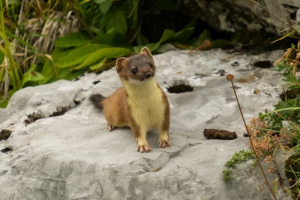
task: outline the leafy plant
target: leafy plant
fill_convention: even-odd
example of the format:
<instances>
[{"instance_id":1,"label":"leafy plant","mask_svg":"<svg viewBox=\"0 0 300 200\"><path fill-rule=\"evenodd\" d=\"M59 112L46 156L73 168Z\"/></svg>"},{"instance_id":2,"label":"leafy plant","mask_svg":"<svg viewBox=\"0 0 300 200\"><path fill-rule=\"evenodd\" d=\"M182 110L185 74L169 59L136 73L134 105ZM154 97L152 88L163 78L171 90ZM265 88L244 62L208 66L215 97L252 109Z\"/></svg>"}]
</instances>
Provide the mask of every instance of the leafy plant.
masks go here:
<instances>
[{"instance_id":1,"label":"leafy plant","mask_svg":"<svg viewBox=\"0 0 300 200\"><path fill-rule=\"evenodd\" d=\"M296 109L300 107L300 98L296 98L294 99L288 99L285 101L280 101L275 105L274 106L274 110L278 112L268 112L266 109L264 115L263 113L259 113L259 117L265 121L269 129L274 130L280 130L282 127L282 121L287 120L291 121L296 124L298 124L300 119L300 109Z\"/></svg>"},{"instance_id":2,"label":"leafy plant","mask_svg":"<svg viewBox=\"0 0 300 200\"><path fill-rule=\"evenodd\" d=\"M228 41L220 40L212 41L209 30L204 31L200 36L194 36L194 31L196 24L196 20L191 20L188 24L186 19L181 22L182 26L175 26L176 21L167 20L166 28L161 29L155 24L153 28L147 29L142 25L157 16L161 16L166 13L175 12L171 16L180 8L175 0L162 1L158 0L150 1L131 0L123 1L101 0L80 0L44 1L38 0L18 1L7 1L2 0L1 17L0 65L5 66L0 69L0 107L5 107L12 94L20 88L53 82L59 79L71 80L86 70L91 70L98 73L114 66L116 57L129 56L135 53L139 53L142 47L146 46L154 53L162 44L171 43L180 48L202 50L220 47ZM151 36L153 33L161 38L153 41Z\"/></svg>"},{"instance_id":3,"label":"leafy plant","mask_svg":"<svg viewBox=\"0 0 300 200\"><path fill-rule=\"evenodd\" d=\"M233 167L235 164L239 164L248 160L251 158L254 158L253 152L252 151L242 150L240 151L235 153L232 158L228 161L227 161L225 165L227 166L225 167Z\"/></svg>"},{"instance_id":4,"label":"leafy plant","mask_svg":"<svg viewBox=\"0 0 300 200\"><path fill-rule=\"evenodd\" d=\"M53 59L53 64L57 66L60 69L68 68L70 72L71 71L80 70L90 67L90 69L95 69L99 70L103 65L105 61L132 54L132 49L119 46L111 46L107 44L101 44L101 41L105 40L105 36L102 36L100 41L98 40L93 40L83 33L77 32L79 33L71 33L64 36L55 41L56 48L51 55ZM106 42L110 39L111 35L107 35L108 40Z\"/></svg>"},{"instance_id":5,"label":"leafy plant","mask_svg":"<svg viewBox=\"0 0 300 200\"><path fill-rule=\"evenodd\" d=\"M290 186L287 190L295 199L299 199L300 195L299 167L300 143L300 99L297 92L299 90L300 80L296 73L298 70L298 64L300 57L300 46L292 45L277 62L277 71L282 71L284 77L283 81L288 82L289 84L290 93L294 91L293 95L288 96L286 91L286 97L281 99L274 107L273 111L267 111L259 114L259 119L252 119L249 126L250 132L255 144L256 151L268 162L273 161L275 165L275 169L270 169L270 171L277 170L274 158L276 154L277 148L281 148L284 152L284 147L292 148L293 154L286 162L285 169L286 174L290 182ZM281 184L284 180L280 176L278 170L279 178L274 180L274 188L275 192L277 189L276 185L278 180ZM287 122L284 128L283 126L283 121Z\"/></svg>"},{"instance_id":6,"label":"leafy plant","mask_svg":"<svg viewBox=\"0 0 300 200\"><path fill-rule=\"evenodd\" d=\"M290 48L288 48L284 55L278 60L275 62L277 67L277 71L282 71L285 78L284 77L283 81L291 83L290 87L291 89L295 88L299 88L300 84L300 80L297 76L296 78L296 72L298 71L298 67L300 56L300 45L298 42L297 48L293 43Z\"/></svg>"},{"instance_id":7,"label":"leafy plant","mask_svg":"<svg viewBox=\"0 0 300 200\"><path fill-rule=\"evenodd\" d=\"M231 170L229 169L222 171L223 175L223 179L225 183L228 183L230 181L231 177Z\"/></svg>"},{"instance_id":8,"label":"leafy plant","mask_svg":"<svg viewBox=\"0 0 300 200\"><path fill-rule=\"evenodd\" d=\"M228 168L222 172L223 174L223 179L225 183L229 182L231 178L231 168L232 168L237 164L243 163L252 158L254 158L254 155L252 151L246 150L240 150L240 151L235 153L230 160L226 162L225 166Z\"/></svg>"},{"instance_id":9,"label":"leafy plant","mask_svg":"<svg viewBox=\"0 0 300 200\"><path fill-rule=\"evenodd\" d=\"M294 66L290 65L288 61L282 61L276 65L276 70L282 72L283 72L283 77L284 75L283 81L290 83L290 84L289 88L292 89L299 88L300 80L300 79L296 77L294 73L295 73L297 69L294 69Z\"/></svg>"},{"instance_id":10,"label":"leafy plant","mask_svg":"<svg viewBox=\"0 0 300 200\"><path fill-rule=\"evenodd\" d=\"M32 64L28 71L27 72L23 74L22 84L21 87L27 86L25 85L31 82L35 82L36 84L37 85L39 81L41 81L45 79L45 77L41 74L38 72L36 72L36 70L37 66L33 64ZM32 85L35 83L30 84Z\"/></svg>"},{"instance_id":11,"label":"leafy plant","mask_svg":"<svg viewBox=\"0 0 300 200\"><path fill-rule=\"evenodd\" d=\"M52 58L47 54L53 51L53 40L70 31L79 30L80 23L76 22L76 17L72 15L66 16L68 11L74 4L70 0L54 1L49 1L45 2L33 0L26 1L5 1L1 0L0 21L0 39L0 59L2 66L0 70L0 107L5 107L7 104L9 99L14 92L23 87L29 86L33 86L51 79L42 75L43 65L47 60ZM52 68L52 73L58 76L56 68ZM64 20L68 20L68 24L64 24Z\"/></svg>"}]
</instances>

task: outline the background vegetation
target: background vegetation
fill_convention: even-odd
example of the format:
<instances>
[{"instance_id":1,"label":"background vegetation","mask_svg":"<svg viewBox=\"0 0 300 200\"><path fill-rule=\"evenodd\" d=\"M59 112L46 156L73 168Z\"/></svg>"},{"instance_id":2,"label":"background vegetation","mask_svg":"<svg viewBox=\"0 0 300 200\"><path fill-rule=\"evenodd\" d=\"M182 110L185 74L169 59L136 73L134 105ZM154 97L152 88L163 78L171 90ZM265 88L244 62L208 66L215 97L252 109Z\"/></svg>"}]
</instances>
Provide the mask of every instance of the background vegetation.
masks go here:
<instances>
[{"instance_id":1,"label":"background vegetation","mask_svg":"<svg viewBox=\"0 0 300 200\"><path fill-rule=\"evenodd\" d=\"M223 33L219 34L204 23L189 16L184 6L178 0L155 0L151 1L141 0L121 0L117 1L105 0L0 0L0 107L6 107L8 101L12 94L21 88L48 83L61 79L71 80L86 71L100 72L114 66L115 59L121 56L129 56L139 52L142 47L146 46L154 53L159 53L158 49L162 44L171 43L178 48L194 50L206 50L212 48L233 48L236 43L242 42L244 49L268 49L277 48L278 45L270 45L270 35L263 37L263 33L253 34L245 30L233 34Z\"/></svg>"},{"instance_id":2,"label":"background vegetation","mask_svg":"<svg viewBox=\"0 0 300 200\"><path fill-rule=\"evenodd\" d=\"M100 72L115 65L114 60L121 56L128 56L138 52L143 46L147 46L154 53L162 44L171 42L182 48L189 49L218 47L226 42L225 40L212 41L208 30L197 36L193 35L197 21L180 13L178 4L174 0L158 1L130 0L122 1L100 0L22 0L0 0L0 65L0 107L5 107L13 93L20 88L48 83L60 79L66 79L71 80L87 70ZM205 47L200 46L207 39Z\"/></svg>"}]
</instances>

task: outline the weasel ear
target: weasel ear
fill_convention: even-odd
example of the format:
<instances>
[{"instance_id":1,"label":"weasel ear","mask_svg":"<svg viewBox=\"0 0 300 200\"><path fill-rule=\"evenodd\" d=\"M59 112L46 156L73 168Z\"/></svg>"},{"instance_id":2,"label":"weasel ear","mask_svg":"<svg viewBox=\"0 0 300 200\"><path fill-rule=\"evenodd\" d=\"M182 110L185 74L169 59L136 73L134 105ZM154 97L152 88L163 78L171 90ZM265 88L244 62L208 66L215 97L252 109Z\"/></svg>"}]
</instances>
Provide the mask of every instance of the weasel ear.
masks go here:
<instances>
[{"instance_id":1,"label":"weasel ear","mask_svg":"<svg viewBox=\"0 0 300 200\"><path fill-rule=\"evenodd\" d=\"M141 54L144 54L148 56L152 59L153 59L152 55L150 51L147 47L143 47L141 51Z\"/></svg>"},{"instance_id":2,"label":"weasel ear","mask_svg":"<svg viewBox=\"0 0 300 200\"><path fill-rule=\"evenodd\" d=\"M124 68L126 64L129 60L127 58L123 57L119 58L116 60L116 69L117 73L120 73Z\"/></svg>"}]
</instances>

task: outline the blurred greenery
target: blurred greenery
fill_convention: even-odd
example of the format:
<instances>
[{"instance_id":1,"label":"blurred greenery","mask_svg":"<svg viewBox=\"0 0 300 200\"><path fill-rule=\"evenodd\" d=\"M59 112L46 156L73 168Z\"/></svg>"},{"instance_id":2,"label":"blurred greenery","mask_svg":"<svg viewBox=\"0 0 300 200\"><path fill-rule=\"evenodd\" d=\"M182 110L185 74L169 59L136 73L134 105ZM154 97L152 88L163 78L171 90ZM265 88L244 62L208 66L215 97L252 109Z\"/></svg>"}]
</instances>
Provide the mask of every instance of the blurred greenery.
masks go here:
<instances>
[{"instance_id":1,"label":"blurred greenery","mask_svg":"<svg viewBox=\"0 0 300 200\"><path fill-rule=\"evenodd\" d=\"M87 70L99 73L112 67L116 58L123 56L129 56L139 53L142 47L146 46L155 54L161 45L170 43L180 49L193 50L205 50L227 46L238 42L239 33L232 37L213 38L210 30L197 20L187 15L179 1L175 0L155 0L151 1L139 0L124 0L120 1L104 0L56 0L52 1L34 0L23 1L19 0L0 0L1 4L0 18L1 22L0 39L0 60L1 66L0 73L0 103L0 107L6 105L12 94L21 88L48 83L61 79L71 80Z\"/></svg>"}]
</instances>

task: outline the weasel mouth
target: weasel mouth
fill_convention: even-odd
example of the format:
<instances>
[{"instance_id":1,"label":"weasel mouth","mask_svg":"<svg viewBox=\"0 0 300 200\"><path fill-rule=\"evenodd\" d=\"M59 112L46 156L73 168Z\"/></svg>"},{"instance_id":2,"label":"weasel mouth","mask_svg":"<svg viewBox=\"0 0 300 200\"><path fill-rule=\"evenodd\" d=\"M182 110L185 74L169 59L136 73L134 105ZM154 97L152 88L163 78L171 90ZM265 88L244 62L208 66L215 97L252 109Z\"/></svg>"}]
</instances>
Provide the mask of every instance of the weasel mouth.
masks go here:
<instances>
[{"instance_id":1,"label":"weasel mouth","mask_svg":"<svg viewBox=\"0 0 300 200\"><path fill-rule=\"evenodd\" d=\"M146 79L151 78L152 77L152 73L150 72L146 72L144 75Z\"/></svg>"},{"instance_id":2,"label":"weasel mouth","mask_svg":"<svg viewBox=\"0 0 300 200\"><path fill-rule=\"evenodd\" d=\"M147 71L149 72L145 72L140 78L141 81L152 78L154 75L151 71Z\"/></svg>"},{"instance_id":3,"label":"weasel mouth","mask_svg":"<svg viewBox=\"0 0 300 200\"><path fill-rule=\"evenodd\" d=\"M140 77L139 80L142 81L146 81L152 78L153 76L152 75L147 77L146 76Z\"/></svg>"},{"instance_id":4,"label":"weasel mouth","mask_svg":"<svg viewBox=\"0 0 300 200\"><path fill-rule=\"evenodd\" d=\"M127 81L131 84L136 85L140 85L145 83L151 80L152 80L153 76L152 78L149 78L141 77L137 79L130 79Z\"/></svg>"}]
</instances>

